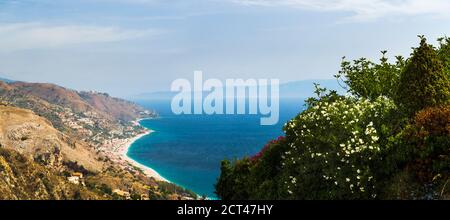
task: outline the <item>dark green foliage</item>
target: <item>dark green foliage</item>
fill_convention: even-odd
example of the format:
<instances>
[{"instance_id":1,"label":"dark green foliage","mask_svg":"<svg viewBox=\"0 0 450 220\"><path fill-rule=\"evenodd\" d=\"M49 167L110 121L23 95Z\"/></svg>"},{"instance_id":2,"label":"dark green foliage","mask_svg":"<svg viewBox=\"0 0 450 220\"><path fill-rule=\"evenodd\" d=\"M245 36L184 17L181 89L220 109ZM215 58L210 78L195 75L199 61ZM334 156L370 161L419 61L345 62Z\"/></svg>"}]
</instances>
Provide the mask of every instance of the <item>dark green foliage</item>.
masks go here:
<instances>
[{"instance_id":1,"label":"dark green foliage","mask_svg":"<svg viewBox=\"0 0 450 220\"><path fill-rule=\"evenodd\" d=\"M164 200L164 198L161 194L154 192L156 191L150 190L148 193L149 199L152 200Z\"/></svg>"},{"instance_id":2,"label":"dark green foliage","mask_svg":"<svg viewBox=\"0 0 450 220\"><path fill-rule=\"evenodd\" d=\"M400 190L403 193L395 193L399 198L408 199L425 197L434 198L443 198L444 192L441 194L436 192L441 192L445 184L449 179L450 175L450 105L447 106L433 107L425 109L417 113L410 124L404 127L402 131L398 133L395 144L391 151L386 157L387 161L393 163L398 167L402 169L401 174L403 177L409 179L408 183L416 185L416 187L411 187ZM391 183L396 180L391 179Z\"/></svg>"},{"instance_id":3,"label":"dark green foliage","mask_svg":"<svg viewBox=\"0 0 450 220\"><path fill-rule=\"evenodd\" d=\"M436 106L448 102L450 89L450 84L448 76L444 71L444 67L442 62L439 58L438 54L433 46L427 43L425 38L421 37L420 47L414 49L412 56L401 75L399 84L395 98L396 103L409 115L413 115L417 112L427 107Z\"/></svg>"},{"instance_id":4,"label":"dark green foliage","mask_svg":"<svg viewBox=\"0 0 450 220\"><path fill-rule=\"evenodd\" d=\"M280 175L282 175L281 170L281 157L286 148L286 143L283 138L277 139L279 140L268 143L262 151L254 157L242 159L237 161L233 164L226 160L222 162L221 171L221 175L216 185L216 193L221 199L228 200L233 200L256 199L260 200L269 199L283 199L287 196L280 187L282 184Z\"/></svg>"},{"instance_id":5,"label":"dark green foliage","mask_svg":"<svg viewBox=\"0 0 450 220\"><path fill-rule=\"evenodd\" d=\"M438 52L439 57L443 63L445 71L450 80L450 38L445 37L447 38L442 38L438 39L440 46Z\"/></svg>"},{"instance_id":6,"label":"dark green foliage","mask_svg":"<svg viewBox=\"0 0 450 220\"><path fill-rule=\"evenodd\" d=\"M79 165L77 161L63 161L63 163L66 167L74 172L79 172L86 176L93 175L94 173L86 169L83 165Z\"/></svg>"},{"instance_id":7,"label":"dark green foliage","mask_svg":"<svg viewBox=\"0 0 450 220\"><path fill-rule=\"evenodd\" d=\"M136 193L132 193L131 196L131 200L141 200L141 196L140 195Z\"/></svg>"},{"instance_id":8,"label":"dark green foliage","mask_svg":"<svg viewBox=\"0 0 450 220\"><path fill-rule=\"evenodd\" d=\"M170 195L173 194L181 195L186 196L193 198L197 198L197 194L196 194L192 191L176 185L174 184L162 181L159 181L158 184L159 189L163 197L165 198Z\"/></svg>"},{"instance_id":9,"label":"dark green foliage","mask_svg":"<svg viewBox=\"0 0 450 220\"><path fill-rule=\"evenodd\" d=\"M222 162L221 167L221 175L216 185L216 194L222 199L227 200L231 200L250 199L249 185L250 187L250 161L247 159L242 159L233 164L226 160Z\"/></svg>"},{"instance_id":10,"label":"dark green foliage","mask_svg":"<svg viewBox=\"0 0 450 220\"><path fill-rule=\"evenodd\" d=\"M81 194L79 190L78 190L76 191L75 192L73 198L75 200L82 200Z\"/></svg>"},{"instance_id":11,"label":"dark green foliage","mask_svg":"<svg viewBox=\"0 0 450 220\"><path fill-rule=\"evenodd\" d=\"M109 186L105 184L101 184L99 188L100 191L106 194L111 195L113 194L112 190Z\"/></svg>"}]
</instances>

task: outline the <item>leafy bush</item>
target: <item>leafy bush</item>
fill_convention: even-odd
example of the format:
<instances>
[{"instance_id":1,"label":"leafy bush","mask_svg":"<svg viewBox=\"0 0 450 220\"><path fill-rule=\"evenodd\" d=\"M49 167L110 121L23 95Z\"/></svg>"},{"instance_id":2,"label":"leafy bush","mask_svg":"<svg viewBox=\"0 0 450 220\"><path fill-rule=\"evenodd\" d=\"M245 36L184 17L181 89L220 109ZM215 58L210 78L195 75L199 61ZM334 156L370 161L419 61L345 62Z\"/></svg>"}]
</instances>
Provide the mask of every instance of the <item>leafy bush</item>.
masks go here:
<instances>
[{"instance_id":1,"label":"leafy bush","mask_svg":"<svg viewBox=\"0 0 450 220\"><path fill-rule=\"evenodd\" d=\"M405 138L409 144L405 146L412 148L413 160L408 163L408 168L412 170L420 181L426 183L430 183L436 175L444 173L448 174L450 171L450 106L428 108L420 112L415 116L414 123L409 129Z\"/></svg>"},{"instance_id":2,"label":"leafy bush","mask_svg":"<svg viewBox=\"0 0 450 220\"><path fill-rule=\"evenodd\" d=\"M450 38L442 38L438 39L440 46L438 52L439 57L441 60L444 66L445 71L450 80Z\"/></svg>"},{"instance_id":3,"label":"leafy bush","mask_svg":"<svg viewBox=\"0 0 450 220\"><path fill-rule=\"evenodd\" d=\"M355 96L373 100L381 96L392 98L396 94L396 90L400 76L405 64L404 58L400 56L396 57L397 61L393 64L388 62L388 59L385 57L386 51L382 51L382 57L379 64L370 61L365 58L361 58L352 62L347 61L344 56L341 66L341 69L335 77L340 81L344 82L348 86L342 86L344 87Z\"/></svg>"},{"instance_id":4,"label":"leafy bush","mask_svg":"<svg viewBox=\"0 0 450 220\"><path fill-rule=\"evenodd\" d=\"M281 172L281 156L287 147L286 142L284 137L279 137L278 139L270 142L258 153L254 156L250 158L246 158L237 161L233 164L226 160L222 162L221 171L221 175L216 185L216 194L221 198L227 200L258 199L282 199L283 197L282 189L280 180L278 177Z\"/></svg>"},{"instance_id":5,"label":"leafy bush","mask_svg":"<svg viewBox=\"0 0 450 220\"><path fill-rule=\"evenodd\" d=\"M404 191L400 193L394 191L393 195L403 195L399 197L408 199L415 198L438 198L443 195L436 194L445 184L449 179L450 175L450 105L438 107L431 107L418 112L411 123L402 130L397 136L397 142L392 150L388 155L387 160L394 161L400 172L405 178L402 180L408 185L414 185L416 186L402 189L398 189L395 191ZM392 179L390 182L394 184L399 180Z\"/></svg>"}]
</instances>

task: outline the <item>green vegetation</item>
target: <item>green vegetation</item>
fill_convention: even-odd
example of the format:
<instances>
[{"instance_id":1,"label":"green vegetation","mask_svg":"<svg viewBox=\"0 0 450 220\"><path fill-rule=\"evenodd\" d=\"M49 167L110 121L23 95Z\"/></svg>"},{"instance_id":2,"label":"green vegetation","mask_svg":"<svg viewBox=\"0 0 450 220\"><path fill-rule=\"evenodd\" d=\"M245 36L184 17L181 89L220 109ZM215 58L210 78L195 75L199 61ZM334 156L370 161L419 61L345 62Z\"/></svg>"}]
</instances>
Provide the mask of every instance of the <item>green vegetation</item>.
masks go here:
<instances>
[{"instance_id":1,"label":"green vegetation","mask_svg":"<svg viewBox=\"0 0 450 220\"><path fill-rule=\"evenodd\" d=\"M169 196L174 194L178 196L183 196L192 198L197 199L198 196L193 191L186 189L183 188L174 184L168 183L169 182L160 181L162 182L158 182L158 187L160 192L163 197L164 198L168 198ZM151 191L150 194L152 193Z\"/></svg>"},{"instance_id":2,"label":"green vegetation","mask_svg":"<svg viewBox=\"0 0 450 220\"><path fill-rule=\"evenodd\" d=\"M379 64L373 62L363 58L356 60L353 63L348 61L343 58L341 65L341 69L335 77L341 82L343 82L348 86L342 86L357 97L361 97L373 100L381 96L393 98L397 92L396 89L399 82L401 73L405 65L405 61L403 57L397 55L395 64L390 64L385 56L387 52L382 50L382 57Z\"/></svg>"},{"instance_id":3,"label":"green vegetation","mask_svg":"<svg viewBox=\"0 0 450 220\"><path fill-rule=\"evenodd\" d=\"M431 106L435 106L444 104L448 102L450 89L448 74L444 72L444 60L440 59L436 50L432 45L427 44L425 38L421 37L421 42L419 47L415 49L400 78L400 81L397 90L396 103L408 113L412 115L425 108ZM443 55L441 58L445 58Z\"/></svg>"},{"instance_id":4,"label":"green vegetation","mask_svg":"<svg viewBox=\"0 0 450 220\"><path fill-rule=\"evenodd\" d=\"M232 162L222 161L221 174L216 185L216 193L223 200L238 199L450 199L450 193L450 71L450 39L440 39L440 47L436 48L426 43L426 39L421 37L420 47L415 48L409 59L398 57L396 63L389 63L384 51L379 64L362 58L353 62L343 60L341 70L336 76L339 81L345 83L346 88L351 95L343 96L316 86L317 97L309 98L306 103L309 108L287 123L284 128L286 136L269 143L257 155Z\"/></svg>"}]
</instances>

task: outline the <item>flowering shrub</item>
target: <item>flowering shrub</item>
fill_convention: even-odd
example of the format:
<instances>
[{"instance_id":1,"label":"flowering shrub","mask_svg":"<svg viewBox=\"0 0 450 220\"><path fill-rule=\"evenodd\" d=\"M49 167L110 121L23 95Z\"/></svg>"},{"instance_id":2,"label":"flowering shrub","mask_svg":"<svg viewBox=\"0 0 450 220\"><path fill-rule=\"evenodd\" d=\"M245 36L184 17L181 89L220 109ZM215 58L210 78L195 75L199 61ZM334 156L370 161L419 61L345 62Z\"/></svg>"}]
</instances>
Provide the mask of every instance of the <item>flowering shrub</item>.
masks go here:
<instances>
[{"instance_id":1,"label":"flowering shrub","mask_svg":"<svg viewBox=\"0 0 450 220\"><path fill-rule=\"evenodd\" d=\"M281 136L274 140L273 140L266 144L262 149L262 150L252 157L251 156L250 161L255 162L259 161L268 150L275 145L285 140L285 137Z\"/></svg>"},{"instance_id":2,"label":"flowering shrub","mask_svg":"<svg viewBox=\"0 0 450 220\"><path fill-rule=\"evenodd\" d=\"M381 96L372 102L366 99L357 100L353 98L345 98L332 102L319 102L286 124L285 130L289 148L282 156L283 172L287 173L285 179L286 193L292 198L328 199L333 198L376 198L376 176L374 176L374 166L382 157L383 146L380 142L384 135L383 120L389 120L388 115L395 107L392 101Z\"/></svg>"}]
</instances>

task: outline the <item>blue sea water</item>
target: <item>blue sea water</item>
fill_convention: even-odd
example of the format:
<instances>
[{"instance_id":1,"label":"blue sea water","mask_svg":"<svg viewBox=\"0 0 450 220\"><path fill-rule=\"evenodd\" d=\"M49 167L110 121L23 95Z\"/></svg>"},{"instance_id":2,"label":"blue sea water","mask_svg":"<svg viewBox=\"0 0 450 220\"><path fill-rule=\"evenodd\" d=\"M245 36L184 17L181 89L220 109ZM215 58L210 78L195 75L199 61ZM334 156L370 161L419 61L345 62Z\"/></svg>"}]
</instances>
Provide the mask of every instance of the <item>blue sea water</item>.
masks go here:
<instances>
[{"instance_id":1,"label":"blue sea water","mask_svg":"<svg viewBox=\"0 0 450 220\"><path fill-rule=\"evenodd\" d=\"M283 135L282 128L286 121L294 117L305 108L303 100L299 99L280 100L280 119L277 125L269 126L260 126L260 115L173 115L170 109L170 100L138 101L140 105L158 112L160 117L141 121L141 125L154 131L154 132L137 140L129 149L128 156L142 164L154 169L165 178L174 183L191 190L200 195L205 195L210 198L216 198L214 191L214 185L220 174L220 164L223 159L236 159L256 154L269 141Z\"/></svg>"}]
</instances>

